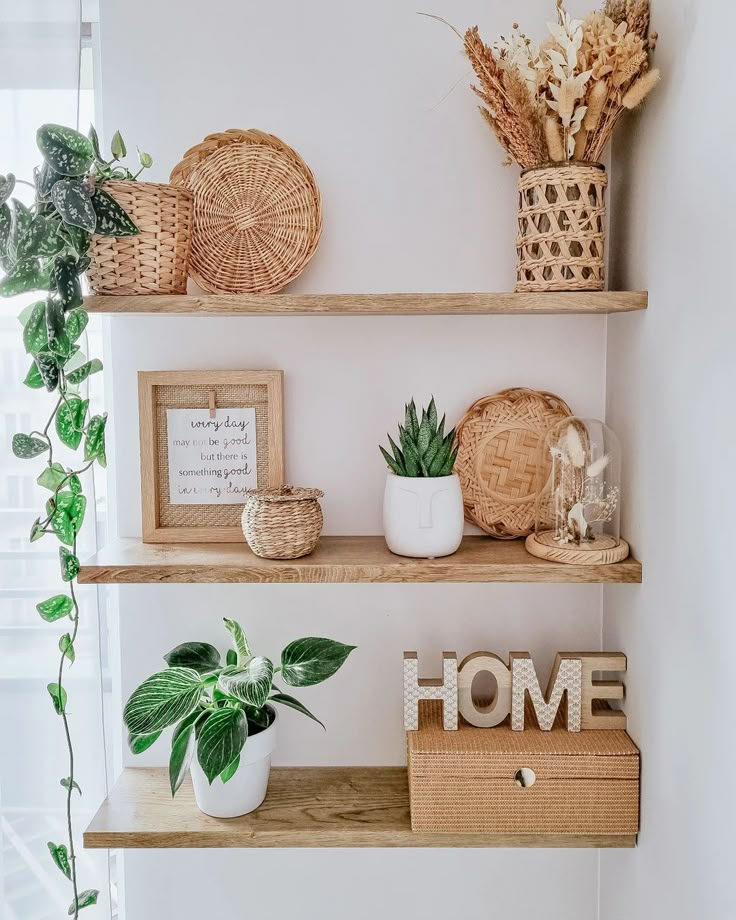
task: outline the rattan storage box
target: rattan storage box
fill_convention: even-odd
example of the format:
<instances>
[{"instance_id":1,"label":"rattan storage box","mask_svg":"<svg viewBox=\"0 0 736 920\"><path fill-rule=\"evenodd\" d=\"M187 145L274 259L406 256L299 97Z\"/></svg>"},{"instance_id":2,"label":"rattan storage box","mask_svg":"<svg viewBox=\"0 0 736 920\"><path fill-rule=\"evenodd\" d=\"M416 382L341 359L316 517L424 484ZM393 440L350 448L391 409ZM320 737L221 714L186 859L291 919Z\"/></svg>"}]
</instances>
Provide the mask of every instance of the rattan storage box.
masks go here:
<instances>
[{"instance_id":1,"label":"rattan storage box","mask_svg":"<svg viewBox=\"0 0 736 920\"><path fill-rule=\"evenodd\" d=\"M529 709L524 732L513 732L507 724L492 728L475 728L461 721L458 731L442 731L441 704L423 701L420 705L420 730L408 732L408 766L412 831L427 833L542 834L558 835L632 835L638 832L639 810L639 751L624 730L588 730L573 734L565 729L561 711L550 733L539 730ZM514 779L521 768L533 770L536 780L526 788Z\"/></svg>"}]
</instances>

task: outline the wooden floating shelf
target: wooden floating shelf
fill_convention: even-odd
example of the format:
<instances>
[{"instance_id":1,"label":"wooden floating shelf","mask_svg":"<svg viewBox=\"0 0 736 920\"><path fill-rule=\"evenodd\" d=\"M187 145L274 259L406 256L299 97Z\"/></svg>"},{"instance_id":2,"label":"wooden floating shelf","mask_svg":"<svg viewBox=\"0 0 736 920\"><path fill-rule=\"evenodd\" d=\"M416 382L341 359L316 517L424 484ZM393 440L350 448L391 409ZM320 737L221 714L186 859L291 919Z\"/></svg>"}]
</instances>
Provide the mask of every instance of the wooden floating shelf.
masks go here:
<instances>
[{"instance_id":1,"label":"wooden floating shelf","mask_svg":"<svg viewBox=\"0 0 736 920\"><path fill-rule=\"evenodd\" d=\"M257 811L236 819L214 819L198 811L188 778L172 801L166 769L136 768L125 770L83 835L85 848L158 848L391 847L634 847L636 835L529 835L441 834L411 833L407 773L403 767L369 768L340 767L336 768L279 768L272 770L267 798Z\"/></svg>"},{"instance_id":2,"label":"wooden floating shelf","mask_svg":"<svg viewBox=\"0 0 736 920\"><path fill-rule=\"evenodd\" d=\"M641 564L633 558L609 565L566 565L536 558L527 552L522 541L500 541L481 536L467 536L455 555L432 560L402 557L391 554L381 536L322 537L313 554L295 560L281 561L260 559L244 543L196 544L145 544L138 540L119 540L108 545L82 565L77 579L83 584L190 583L392 583L449 582L640 583L642 578Z\"/></svg>"},{"instance_id":3,"label":"wooden floating shelf","mask_svg":"<svg viewBox=\"0 0 736 920\"><path fill-rule=\"evenodd\" d=\"M648 303L648 292L605 291L599 292L512 293L397 293L375 294L238 294L210 295L96 295L85 298L85 307L90 313L127 314L222 315L227 316L250 315L298 316L307 315L433 315L496 314L605 314L645 310Z\"/></svg>"}]
</instances>

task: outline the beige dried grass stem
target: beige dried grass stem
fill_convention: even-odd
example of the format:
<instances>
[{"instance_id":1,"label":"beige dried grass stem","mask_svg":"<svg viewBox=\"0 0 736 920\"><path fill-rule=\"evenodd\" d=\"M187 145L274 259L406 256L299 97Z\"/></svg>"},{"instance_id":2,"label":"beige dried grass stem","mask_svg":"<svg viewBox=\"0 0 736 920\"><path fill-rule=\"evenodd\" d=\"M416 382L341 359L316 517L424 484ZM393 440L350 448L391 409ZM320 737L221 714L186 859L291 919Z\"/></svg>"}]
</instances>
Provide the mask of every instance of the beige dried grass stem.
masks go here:
<instances>
[{"instance_id":1,"label":"beige dried grass stem","mask_svg":"<svg viewBox=\"0 0 736 920\"><path fill-rule=\"evenodd\" d=\"M644 99L659 81L660 77L660 73L657 68L646 73L633 83L623 97L622 104L625 108L630 110L636 108Z\"/></svg>"}]
</instances>

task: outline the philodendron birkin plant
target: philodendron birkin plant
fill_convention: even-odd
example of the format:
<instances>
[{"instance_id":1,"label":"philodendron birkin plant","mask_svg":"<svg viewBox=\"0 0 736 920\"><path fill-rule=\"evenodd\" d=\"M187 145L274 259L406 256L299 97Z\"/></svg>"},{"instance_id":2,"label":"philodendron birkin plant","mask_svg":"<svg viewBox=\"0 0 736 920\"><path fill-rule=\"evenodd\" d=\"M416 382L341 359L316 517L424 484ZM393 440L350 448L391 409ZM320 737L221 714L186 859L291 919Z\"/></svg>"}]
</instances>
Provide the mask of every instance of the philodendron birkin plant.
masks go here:
<instances>
[{"instance_id":1,"label":"philodendron birkin plant","mask_svg":"<svg viewBox=\"0 0 736 920\"><path fill-rule=\"evenodd\" d=\"M433 397L428 407L422 410L420 421L413 398L405 407L404 425L399 424L399 445L388 435L391 453L382 446L381 452L389 467L384 497L383 519L385 537L390 550L399 555L430 558L449 555L457 550L462 540L464 512L459 477L453 472L458 450L455 428L445 434L446 419L444 414L440 422Z\"/></svg>"},{"instance_id":2,"label":"philodendron birkin plant","mask_svg":"<svg viewBox=\"0 0 736 920\"><path fill-rule=\"evenodd\" d=\"M131 751L137 755L151 746L166 728L174 726L169 764L170 788L174 796L191 769L196 801L202 811L215 817L234 817L255 810L266 796L271 754L276 745L277 711L273 704L288 706L324 726L298 699L282 691L275 682L276 676L290 687L307 687L319 684L337 672L355 647L329 639L313 637L294 640L283 649L278 666L266 657L253 655L243 630L235 620L225 618L224 623L231 636L233 648L229 649L223 664L219 650L207 642L189 642L179 645L163 657L169 668L150 676L132 694L123 712Z\"/></svg>"}]
</instances>

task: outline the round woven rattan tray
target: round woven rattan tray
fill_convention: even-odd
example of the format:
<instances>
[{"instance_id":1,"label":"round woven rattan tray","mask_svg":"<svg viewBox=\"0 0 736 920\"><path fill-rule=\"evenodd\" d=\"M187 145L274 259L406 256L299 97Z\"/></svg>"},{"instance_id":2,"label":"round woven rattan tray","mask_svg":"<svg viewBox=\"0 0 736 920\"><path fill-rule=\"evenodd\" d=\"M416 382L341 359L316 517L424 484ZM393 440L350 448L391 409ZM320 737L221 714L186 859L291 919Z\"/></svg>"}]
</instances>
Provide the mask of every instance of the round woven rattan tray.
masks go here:
<instances>
[{"instance_id":1,"label":"round woven rattan tray","mask_svg":"<svg viewBox=\"0 0 736 920\"><path fill-rule=\"evenodd\" d=\"M190 276L205 290L214 293L270 293L280 290L300 274L316 250L322 227L321 199L313 174L299 154L276 137L257 130L230 129L209 136L187 152L171 174L171 183L191 189L194 199Z\"/></svg>"},{"instance_id":2,"label":"round woven rattan tray","mask_svg":"<svg viewBox=\"0 0 736 920\"><path fill-rule=\"evenodd\" d=\"M547 483L549 470L537 480L538 464L550 465L541 449L547 432L561 420L572 415L571 409L563 400L551 393L522 388L511 388L478 400L466 412L457 427L459 450L454 470L461 480L466 518L496 538L511 539L528 535L534 528L537 481Z\"/></svg>"}]
</instances>

